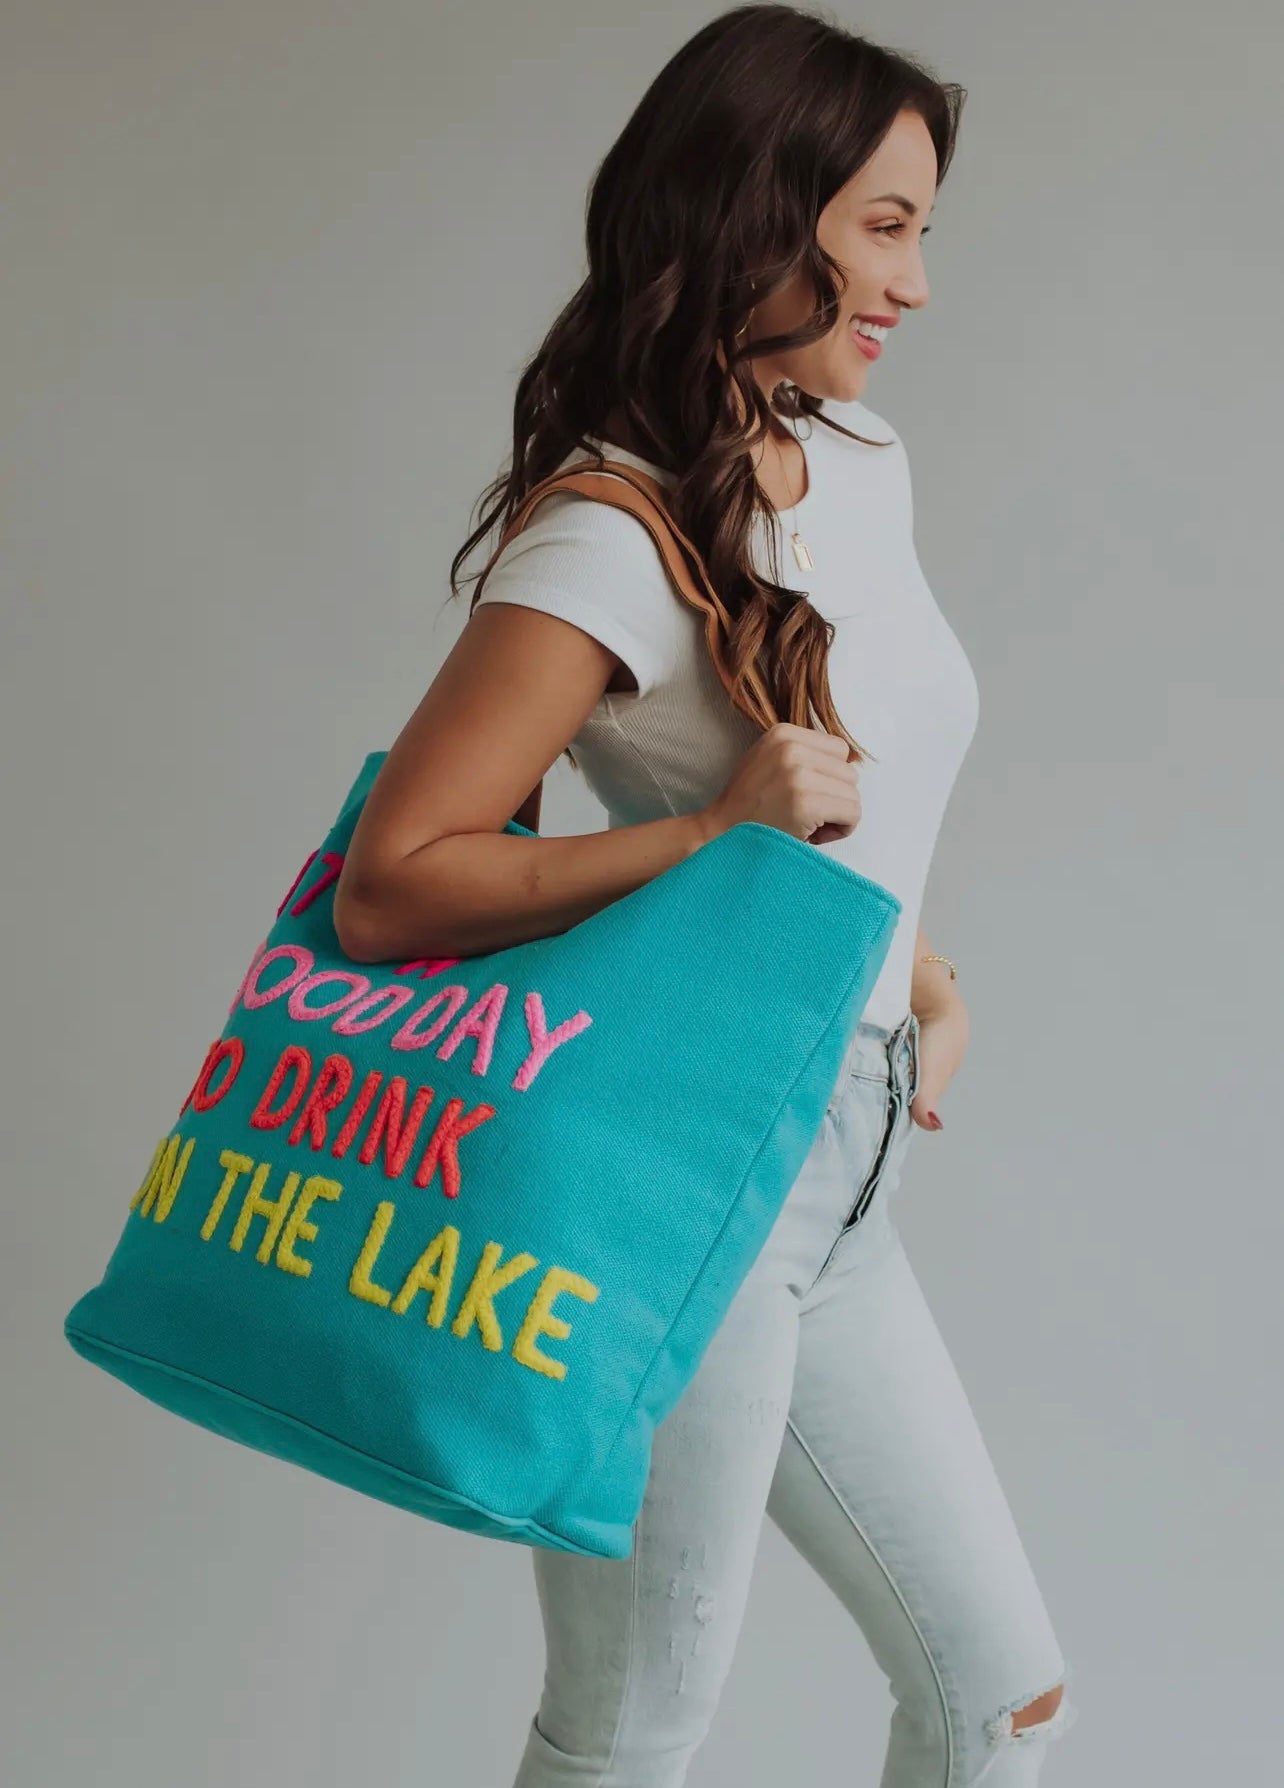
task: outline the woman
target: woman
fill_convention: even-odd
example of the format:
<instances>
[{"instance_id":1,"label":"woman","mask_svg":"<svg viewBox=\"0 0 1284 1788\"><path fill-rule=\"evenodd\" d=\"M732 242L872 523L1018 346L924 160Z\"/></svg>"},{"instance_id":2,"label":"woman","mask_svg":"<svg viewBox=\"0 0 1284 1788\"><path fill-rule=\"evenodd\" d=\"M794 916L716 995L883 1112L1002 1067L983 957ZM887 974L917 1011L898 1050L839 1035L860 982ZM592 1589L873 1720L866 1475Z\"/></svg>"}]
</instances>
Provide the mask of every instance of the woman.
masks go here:
<instances>
[{"instance_id":1,"label":"woman","mask_svg":"<svg viewBox=\"0 0 1284 1788\"><path fill-rule=\"evenodd\" d=\"M675 594L651 536L633 515L567 491L550 494L488 568L459 642L386 760L351 844L336 903L345 946L365 958L476 954L569 928L745 819L778 826L891 888L903 903L897 931L806 1163L684 1396L656 1432L648 1489L625 1561L532 1549L548 1649L544 1688L516 1779L519 1788L674 1788L710 1726L738 1637L764 1512L769 1513L857 1620L895 1696L882 1788L1022 1788L1036 1781L1048 1741L1070 1723L1065 1661L971 1409L903 1250L890 1210L914 1128L940 1129L937 1105L962 1060L969 1025L953 967L917 926L924 882L945 804L976 725L978 692L967 659L928 591L914 552L908 468L902 441L862 400L883 333L928 300L921 237L953 149L963 94L915 64L803 12L770 4L736 8L703 27L660 72L597 174L588 215L589 275L520 379L511 471L489 489L497 503L453 561L451 571L541 477L598 452L652 474L734 618L725 644L740 698L731 702L711 663L702 617ZM570 742L610 824L590 836L525 838L500 830ZM824 404L849 405L850 430L826 417ZM779 723L755 722L764 689Z\"/></svg>"}]
</instances>

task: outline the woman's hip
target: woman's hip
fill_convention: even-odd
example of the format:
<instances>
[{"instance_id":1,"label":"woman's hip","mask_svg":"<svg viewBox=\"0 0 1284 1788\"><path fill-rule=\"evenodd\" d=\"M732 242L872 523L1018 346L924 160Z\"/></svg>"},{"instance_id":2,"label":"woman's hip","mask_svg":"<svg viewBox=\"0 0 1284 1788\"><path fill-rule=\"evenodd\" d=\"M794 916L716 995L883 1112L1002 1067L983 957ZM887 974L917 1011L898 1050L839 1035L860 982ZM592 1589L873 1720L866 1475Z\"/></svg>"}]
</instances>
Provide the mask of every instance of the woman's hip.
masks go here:
<instances>
[{"instance_id":1,"label":"woman's hip","mask_svg":"<svg viewBox=\"0 0 1284 1788\"><path fill-rule=\"evenodd\" d=\"M774 1281L789 1288L800 1301L809 1295L840 1253L846 1256L886 1245L890 1232L889 1206L907 1156L913 1124L908 1111L918 1083L918 1020L908 1012L898 1026L890 1028L862 1021L851 1038L828 1105L807 1156L748 1275L749 1281Z\"/></svg>"}]
</instances>

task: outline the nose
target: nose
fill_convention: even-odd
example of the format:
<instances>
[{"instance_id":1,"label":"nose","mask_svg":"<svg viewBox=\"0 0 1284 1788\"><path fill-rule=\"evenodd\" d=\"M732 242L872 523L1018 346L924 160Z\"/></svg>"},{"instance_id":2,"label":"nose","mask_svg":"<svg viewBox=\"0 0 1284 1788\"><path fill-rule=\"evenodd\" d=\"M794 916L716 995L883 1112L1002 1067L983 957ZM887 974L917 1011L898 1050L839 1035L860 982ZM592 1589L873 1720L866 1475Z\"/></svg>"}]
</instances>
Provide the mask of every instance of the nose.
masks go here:
<instances>
[{"instance_id":1,"label":"nose","mask_svg":"<svg viewBox=\"0 0 1284 1788\"><path fill-rule=\"evenodd\" d=\"M916 310L923 307L929 300L929 288L925 273L921 273L915 278L908 276L896 282L894 287L888 289L890 298L898 308Z\"/></svg>"},{"instance_id":2,"label":"nose","mask_svg":"<svg viewBox=\"0 0 1284 1788\"><path fill-rule=\"evenodd\" d=\"M889 295L898 306L913 310L923 307L929 300L929 286L920 250L915 259L915 264L897 275L888 291Z\"/></svg>"}]
</instances>

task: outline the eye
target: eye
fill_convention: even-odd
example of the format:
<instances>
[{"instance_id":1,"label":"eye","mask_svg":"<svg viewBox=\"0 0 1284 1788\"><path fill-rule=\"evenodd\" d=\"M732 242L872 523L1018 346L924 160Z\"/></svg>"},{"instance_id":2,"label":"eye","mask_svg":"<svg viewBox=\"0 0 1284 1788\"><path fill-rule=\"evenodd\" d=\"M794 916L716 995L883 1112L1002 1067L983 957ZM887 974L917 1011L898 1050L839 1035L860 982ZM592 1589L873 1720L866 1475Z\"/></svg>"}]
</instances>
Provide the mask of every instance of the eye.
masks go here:
<instances>
[{"instance_id":1,"label":"eye","mask_svg":"<svg viewBox=\"0 0 1284 1788\"><path fill-rule=\"evenodd\" d=\"M876 227L875 233L885 233L899 231L905 229L905 224L902 220L894 223ZM925 225L921 233L922 237L931 232L932 225Z\"/></svg>"}]
</instances>

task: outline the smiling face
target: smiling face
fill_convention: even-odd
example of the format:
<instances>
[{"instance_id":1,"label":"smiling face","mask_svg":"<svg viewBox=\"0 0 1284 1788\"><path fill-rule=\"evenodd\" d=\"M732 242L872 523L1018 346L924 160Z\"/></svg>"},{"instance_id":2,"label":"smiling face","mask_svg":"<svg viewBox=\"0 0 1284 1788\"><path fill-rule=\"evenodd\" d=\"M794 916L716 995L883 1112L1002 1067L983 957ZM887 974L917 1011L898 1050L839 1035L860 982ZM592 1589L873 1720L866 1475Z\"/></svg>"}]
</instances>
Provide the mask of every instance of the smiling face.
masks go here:
<instances>
[{"instance_id":1,"label":"smiling face","mask_svg":"<svg viewBox=\"0 0 1284 1788\"><path fill-rule=\"evenodd\" d=\"M837 321L827 336L807 346L752 361L755 379L766 395L785 379L816 398L845 402L861 398L873 359L862 347L854 325L860 317L896 321L903 311L922 307L929 297L921 244L935 196L937 172L936 152L927 126L916 112L901 111L870 161L833 196L820 215L816 233L818 245L834 259L847 281ZM803 273L754 309L748 338L749 342L798 327L811 315L810 282Z\"/></svg>"}]
</instances>

